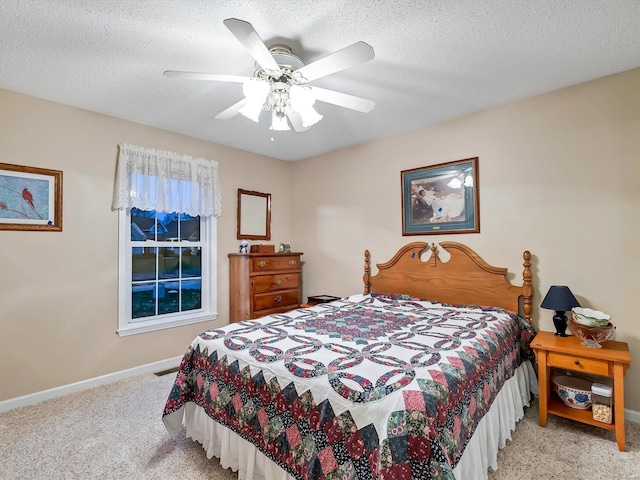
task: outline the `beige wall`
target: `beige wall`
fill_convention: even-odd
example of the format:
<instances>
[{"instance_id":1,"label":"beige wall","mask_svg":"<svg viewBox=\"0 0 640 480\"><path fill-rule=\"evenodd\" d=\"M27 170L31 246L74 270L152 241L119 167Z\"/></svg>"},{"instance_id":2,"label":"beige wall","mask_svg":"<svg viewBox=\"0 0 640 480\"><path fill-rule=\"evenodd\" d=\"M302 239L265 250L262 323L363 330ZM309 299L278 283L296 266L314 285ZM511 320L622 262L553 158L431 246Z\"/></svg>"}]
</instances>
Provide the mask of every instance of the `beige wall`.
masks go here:
<instances>
[{"instance_id":1,"label":"beige wall","mask_svg":"<svg viewBox=\"0 0 640 480\"><path fill-rule=\"evenodd\" d=\"M640 323L636 309L640 287L640 69L619 74L335 153L293 164L294 177L293 242L305 252L304 293L343 295L362 291L363 250L370 249L373 263L387 262L400 246L411 241L435 241L452 240L468 244L488 262L515 272L514 283L521 281L522 253L526 248L533 253L534 293L534 320L536 327L553 331L552 311L537 308L551 284L568 284L582 305L609 312L617 328L615 339L629 343L633 362L626 379L626 407L640 412ZM402 237L400 170L479 156L481 233Z\"/></svg>"},{"instance_id":2,"label":"beige wall","mask_svg":"<svg viewBox=\"0 0 640 480\"><path fill-rule=\"evenodd\" d=\"M7 91L0 89L0 162L63 170L63 232L36 232L0 231L0 401L182 355L193 338L207 328L228 322L228 253L237 251L239 242L236 238L236 188L272 193L272 239L278 243L290 239L291 172L290 163L259 156L192 138ZM127 143L219 161L224 212L218 221L218 321L120 338L115 332L117 324L117 282L118 214L110 209L119 143Z\"/></svg>"},{"instance_id":3,"label":"beige wall","mask_svg":"<svg viewBox=\"0 0 640 480\"><path fill-rule=\"evenodd\" d=\"M223 192L223 215L218 222L218 324L226 323L228 311L228 267L226 254L237 250L235 207L237 187L273 193L272 243L286 242L304 253L304 295L360 293L364 248L371 249L373 262L384 262L406 242L452 240L467 243L489 262L515 272L512 281L519 282L522 250L532 251L536 307L551 284L568 284L583 305L610 312L617 327L616 339L629 342L634 362L640 362L640 325L635 315L635 297L640 291L640 158L640 73L639 69L302 162L286 163L175 134L22 95L0 90L0 161L64 170L64 232L0 232L0 401L183 354L190 341L209 323L120 338L115 334L117 307L117 215L110 207L118 143L128 143L219 160ZM402 237L401 233L400 170L475 156L480 157L481 234ZM640 369L634 363L627 376L627 407L640 412ZM535 326L552 331L552 312L534 308Z\"/></svg>"}]
</instances>

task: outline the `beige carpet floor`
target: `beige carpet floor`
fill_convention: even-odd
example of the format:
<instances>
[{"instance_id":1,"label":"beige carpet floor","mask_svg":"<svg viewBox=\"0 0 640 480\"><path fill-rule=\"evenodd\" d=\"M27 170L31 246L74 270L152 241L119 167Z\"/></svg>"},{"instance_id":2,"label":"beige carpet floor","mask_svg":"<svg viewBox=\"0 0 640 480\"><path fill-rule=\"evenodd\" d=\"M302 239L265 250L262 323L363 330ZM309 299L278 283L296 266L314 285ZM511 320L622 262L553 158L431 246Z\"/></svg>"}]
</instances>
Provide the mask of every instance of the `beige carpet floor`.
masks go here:
<instances>
[{"instance_id":1,"label":"beige carpet floor","mask_svg":"<svg viewBox=\"0 0 640 480\"><path fill-rule=\"evenodd\" d=\"M148 374L0 414L0 480L45 479L69 479L238 480L235 473L222 469L216 459L208 460L201 446L182 435L174 440L169 437L161 420L162 408L176 374L171 374L159 377ZM546 429L537 425L537 405L535 401L514 433L513 438L500 453L498 471L489 471L490 480L540 479L621 480L640 479L640 424L626 422L627 452L619 452L612 432L551 416Z\"/></svg>"}]
</instances>

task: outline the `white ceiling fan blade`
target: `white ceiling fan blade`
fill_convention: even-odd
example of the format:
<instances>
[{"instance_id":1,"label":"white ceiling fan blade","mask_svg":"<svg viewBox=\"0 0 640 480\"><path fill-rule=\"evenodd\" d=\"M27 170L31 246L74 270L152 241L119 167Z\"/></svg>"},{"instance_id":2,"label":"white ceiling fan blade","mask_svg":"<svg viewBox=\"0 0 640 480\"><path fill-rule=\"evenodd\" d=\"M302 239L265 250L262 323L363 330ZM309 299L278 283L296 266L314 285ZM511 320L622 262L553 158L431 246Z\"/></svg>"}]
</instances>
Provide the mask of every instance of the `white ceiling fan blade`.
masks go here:
<instances>
[{"instance_id":1,"label":"white ceiling fan blade","mask_svg":"<svg viewBox=\"0 0 640 480\"><path fill-rule=\"evenodd\" d=\"M316 100L322 102L329 103L361 112L366 113L370 112L375 106L375 102L371 100L335 91L312 86L310 86Z\"/></svg>"},{"instance_id":2,"label":"white ceiling fan blade","mask_svg":"<svg viewBox=\"0 0 640 480\"><path fill-rule=\"evenodd\" d=\"M297 112L293 111L288 111L287 115L293 127L296 132L302 132L307 130L311 127L304 127L301 115Z\"/></svg>"},{"instance_id":3,"label":"white ceiling fan blade","mask_svg":"<svg viewBox=\"0 0 640 480\"><path fill-rule=\"evenodd\" d=\"M308 82L332 74L350 67L373 59L375 55L372 47L365 42L359 41L343 49L328 55L297 70Z\"/></svg>"},{"instance_id":4,"label":"white ceiling fan blade","mask_svg":"<svg viewBox=\"0 0 640 480\"><path fill-rule=\"evenodd\" d=\"M247 99L246 97L241 100L235 104L226 109L214 117L217 119L224 120L229 119L235 116L239 111L247 103Z\"/></svg>"},{"instance_id":5,"label":"white ceiling fan blade","mask_svg":"<svg viewBox=\"0 0 640 480\"><path fill-rule=\"evenodd\" d=\"M166 71L163 73L166 77L175 78L179 78L195 80L214 81L243 83L251 77L229 75L192 72L174 71Z\"/></svg>"},{"instance_id":6,"label":"white ceiling fan blade","mask_svg":"<svg viewBox=\"0 0 640 480\"><path fill-rule=\"evenodd\" d=\"M260 37L251 24L245 21L233 18L224 19L224 23L231 32L249 52L259 65L265 70L272 72L279 72L281 71L279 66Z\"/></svg>"}]
</instances>

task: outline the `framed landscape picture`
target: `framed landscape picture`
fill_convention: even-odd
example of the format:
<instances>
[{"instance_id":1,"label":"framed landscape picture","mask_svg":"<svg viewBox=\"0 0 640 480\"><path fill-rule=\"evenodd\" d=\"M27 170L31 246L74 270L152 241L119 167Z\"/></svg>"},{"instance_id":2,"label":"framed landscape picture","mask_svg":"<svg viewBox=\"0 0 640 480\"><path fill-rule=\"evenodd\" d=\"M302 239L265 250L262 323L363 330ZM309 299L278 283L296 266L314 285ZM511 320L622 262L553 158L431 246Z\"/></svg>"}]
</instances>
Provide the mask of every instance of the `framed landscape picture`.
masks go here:
<instances>
[{"instance_id":1,"label":"framed landscape picture","mask_svg":"<svg viewBox=\"0 0 640 480\"><path fill-rule=\"evenodd\" d=\"M402 235L473 233L480 233L479 208L478 157L401 171L402 205Z\"/></svg>"},{"instance_id":2,"label":"framed landscape picture","mask_svg":"<svg viewBox=\"0 0 640 480\"><path fill-rule=\"evenodd\" d=\"M0 230L25 230L62 231L62 171L0 163Z\"/></svg>"}]
</instances>

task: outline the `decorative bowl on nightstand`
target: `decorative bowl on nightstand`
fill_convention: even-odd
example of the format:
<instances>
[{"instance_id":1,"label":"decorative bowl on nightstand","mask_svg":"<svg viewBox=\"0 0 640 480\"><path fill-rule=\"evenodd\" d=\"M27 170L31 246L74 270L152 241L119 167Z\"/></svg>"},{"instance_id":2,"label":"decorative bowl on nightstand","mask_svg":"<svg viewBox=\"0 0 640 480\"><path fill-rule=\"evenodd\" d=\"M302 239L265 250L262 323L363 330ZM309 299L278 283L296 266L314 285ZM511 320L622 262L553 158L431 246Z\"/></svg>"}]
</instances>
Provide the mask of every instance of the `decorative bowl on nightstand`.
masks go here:
<instances>
[{"instance_id":1,"label":"decorative bowl on nightstand","mask_svg":"<svg viewBox=\"0 0 640 480\"><path fill-rule=\"evenodd\" d=\"M569 326L573 334L581 340L581 345L591 348L601 348L601 344L610 339L615 332L615 326L610 323L606 326L589 326L581 324L575 321L573 317L570 317Z\"/></svg>"},{"instance_id":2,"label":"decorative bowl on nightstand","mask_svg":"<svg viewBox=\"0 0 640 480\"><path fill-rule=\"evenodd\" d=\"M567 406L578 409L585 410L591 406L591 382L583 378L565 375L557 375L552 380L556 392L560 398Z\"/></svg>"},{"instance_id":3,"label":"decorative bowl on nightstand","mask_svg":"<svg viewBox=\"0 0 640 480\"><path fill-rule=\"evenodd\" d=\"M610 324L611 316L603 312L595 310L588 308L577 307L573 307L572 310L573 317L576 322L583 325L589 326L593 326L604 327Z\"/></svg>"}]
</instances>

